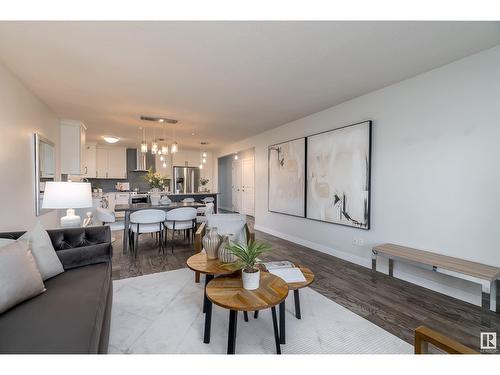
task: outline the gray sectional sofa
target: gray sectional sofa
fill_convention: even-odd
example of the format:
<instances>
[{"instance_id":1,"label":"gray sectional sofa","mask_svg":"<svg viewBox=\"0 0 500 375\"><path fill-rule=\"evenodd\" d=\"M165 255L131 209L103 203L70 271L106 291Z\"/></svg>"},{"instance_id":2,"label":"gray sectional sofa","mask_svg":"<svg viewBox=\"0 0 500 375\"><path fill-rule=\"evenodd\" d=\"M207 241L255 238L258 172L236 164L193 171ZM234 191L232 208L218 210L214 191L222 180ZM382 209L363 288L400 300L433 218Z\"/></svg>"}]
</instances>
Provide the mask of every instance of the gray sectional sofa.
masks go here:
<instances>
[{"instance_id":1,"label":"gray sectional sofa","mask_svg":"<svg viewBox=\"0 0 500 375\"><path fill-rule=\"evenodd\" d=\"M109 226L77 228L54 230L48 232L55 250L66 271L45 281L46 291L40 295L18 305L0 315L0 353L30 353L34 354L45 353L57 354L64 353L107 353L113 292L111 274L112 247ZM0 233L0 238L18 239L25 232L12 232L10 233Z\"/></svg>"}]
</instances>

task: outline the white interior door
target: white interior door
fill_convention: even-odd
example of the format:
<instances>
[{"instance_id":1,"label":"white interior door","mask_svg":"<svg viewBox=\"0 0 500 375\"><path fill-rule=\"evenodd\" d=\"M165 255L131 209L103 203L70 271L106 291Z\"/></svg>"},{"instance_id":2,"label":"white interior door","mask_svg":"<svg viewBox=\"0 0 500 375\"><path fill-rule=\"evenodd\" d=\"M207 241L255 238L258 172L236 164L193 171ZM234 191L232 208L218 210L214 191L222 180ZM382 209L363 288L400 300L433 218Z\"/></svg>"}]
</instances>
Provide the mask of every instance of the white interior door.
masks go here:
<instances>
[{"instance_id":1,"label":"white interior door","mask_svg":"<svg viewBox=\"0 0 500 375\"><path fill-rule=\"evenodd\" d=\"M235 212L241 212L242 208L241 206L242 200L242 178L241 163L238 159L232 162L232 210Z\"/></svg>"},{"instance_id":2,"label":"white interior door","mask_svg":"<svg viewBox=\"0 0 500 375\"><path fill-rule=\"evenodd\" d=\"M243 159L241 165L241 178L242 182L241 191L241 212L247 215L254 216L254 205L255 201L254 196L254 157Z\"/></svg>"}]
</instances>

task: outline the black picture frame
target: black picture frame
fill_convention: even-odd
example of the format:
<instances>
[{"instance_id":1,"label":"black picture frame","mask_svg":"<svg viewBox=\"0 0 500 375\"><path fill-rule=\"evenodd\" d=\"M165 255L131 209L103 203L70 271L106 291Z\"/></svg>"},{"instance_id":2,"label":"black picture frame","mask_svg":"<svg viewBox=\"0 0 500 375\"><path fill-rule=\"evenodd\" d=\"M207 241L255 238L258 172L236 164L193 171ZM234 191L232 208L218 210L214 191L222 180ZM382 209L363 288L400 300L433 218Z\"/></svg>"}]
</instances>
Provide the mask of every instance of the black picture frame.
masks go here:
<instances>
[{"instance_id":1,"label":"black picture frame","mask_svg":"<svg viewBox=\"0 0 500 375\"><path fill-rule=\"evenodd\" d=\"M305 218L311 220L344 226L355 229L369 230L371 226L371 200L372 196L371 191L371 184L372 152L372 132L373 120L367 120L321 132L310 135L306 137L306 158L305 162L306 166L306 177L305 181L306 189L306 196L305 203L306 207L305 212ZM359 226L312 218L308 216L308 198L309 176L308 169L309 159L308 161L309 153L309 143L311 138L320 135L333 132L350 127L356 126L367 123L368 129L368 165L367 172L368 176L367 181L367 202L366 207L367 211L366 226Z\"/></svg>"}]
</instances>

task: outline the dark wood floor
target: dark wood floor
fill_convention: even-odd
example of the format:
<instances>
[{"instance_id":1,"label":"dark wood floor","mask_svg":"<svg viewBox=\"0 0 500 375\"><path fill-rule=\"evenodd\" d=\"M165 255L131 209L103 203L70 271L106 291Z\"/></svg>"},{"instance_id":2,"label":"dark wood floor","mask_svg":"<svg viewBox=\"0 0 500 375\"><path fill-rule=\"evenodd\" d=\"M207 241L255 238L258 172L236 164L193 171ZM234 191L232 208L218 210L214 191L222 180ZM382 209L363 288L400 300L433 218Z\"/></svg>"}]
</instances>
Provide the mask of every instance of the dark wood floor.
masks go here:
<instances>
[{"instance_id":1,"label":"dark wood floor","mask_svg":"<svg viewBox=\"0 0 500 375\"><path fill-rule=\"evenodd\" d=\"M425 325L445 334L474 349L479 351L480 332L500 331L500 314L490 313L491 327L481 325L480 307L476 306L386 275L326 254L256 231L256 239L270 243L274 249L264 258L271 260L281 260L285 259L301 263L311 268L317 277L311 287L316 291L413 345L413 330L420 325ZM182 268L186 267L186 261L193 253L193 246L179 238L173 254L160 255L153 239L147 235L142 235L137 259L122 255L121 237L120 233L114 233L117 239L114 244L113 271L113 279L119 279ZM249 225L253 228L253 219L249 217Z\"/></svg>"}]
</instances>

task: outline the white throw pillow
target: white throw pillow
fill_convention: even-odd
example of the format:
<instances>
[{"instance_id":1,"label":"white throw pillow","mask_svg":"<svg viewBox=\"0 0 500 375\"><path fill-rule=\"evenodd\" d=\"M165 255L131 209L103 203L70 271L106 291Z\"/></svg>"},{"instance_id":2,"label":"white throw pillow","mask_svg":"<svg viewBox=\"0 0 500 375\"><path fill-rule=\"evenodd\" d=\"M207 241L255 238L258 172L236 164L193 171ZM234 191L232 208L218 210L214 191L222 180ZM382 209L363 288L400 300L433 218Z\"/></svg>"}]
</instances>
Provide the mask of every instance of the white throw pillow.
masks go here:
<instances>
[{"instance_id":1,"label":"white throw pillow","mask_svg":"<svg viewBox=\"0 0 500 375\"><path fill-rule=\"evenodd\" d=\"M17 240L2 238L0 238L0 247L6 246L7 245L16 241Z\"/></svg>"},{"instance_id":2,"label":"white throw pillow","mask_svg":"<svg viewBox=\"0 0 500 375\"><path fill-rule=\"evenodd\" d=\"M19 240L0 248L0 314L14 306L45 291L43 280L31 251L29 250L27 241Z\"/></svg>"},{"instance_id":3,"label":"white throw pillow","mask_svg":"<svg viewBox=\"0 0 500 375\"><path fill-rule=\"evenodd\" d=\"M46 230L41 225L38 221L34 228L22 235L19 240L28 240L28 246L32 253L44 281L65 271L53 247L49 236Z\"/></svg>"}]
</instances>

